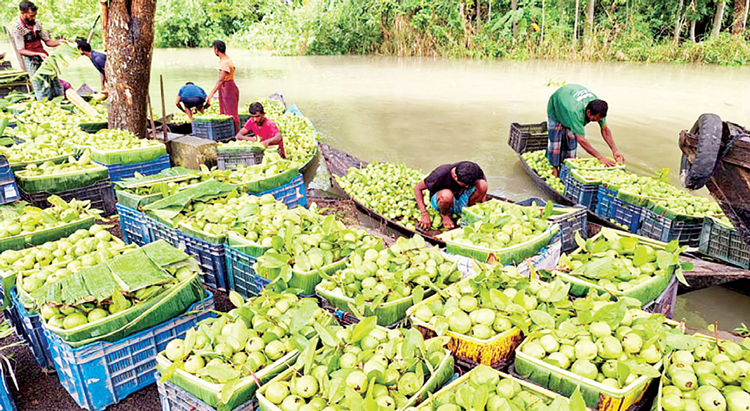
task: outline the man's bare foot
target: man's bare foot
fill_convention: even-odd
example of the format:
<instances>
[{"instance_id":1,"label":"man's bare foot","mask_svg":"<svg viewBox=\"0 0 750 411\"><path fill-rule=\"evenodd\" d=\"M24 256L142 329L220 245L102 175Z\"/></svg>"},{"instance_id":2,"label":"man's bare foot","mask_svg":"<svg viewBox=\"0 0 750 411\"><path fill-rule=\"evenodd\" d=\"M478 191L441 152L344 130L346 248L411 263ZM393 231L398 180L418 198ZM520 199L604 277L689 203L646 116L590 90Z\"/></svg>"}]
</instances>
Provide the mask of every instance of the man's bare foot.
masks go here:
<instances>
[{"instance_id":1,"label":"man's bare foot","mask_svg":"<svg viewBox=\"0 0 750 411\"><path fill-rule=\"evenodd\" d=\"M455 225L453 221L449 215L443 215L441 216L442 220L442 225L447 229L452 229L456 226Z\"/></svg>"}]
</instances>

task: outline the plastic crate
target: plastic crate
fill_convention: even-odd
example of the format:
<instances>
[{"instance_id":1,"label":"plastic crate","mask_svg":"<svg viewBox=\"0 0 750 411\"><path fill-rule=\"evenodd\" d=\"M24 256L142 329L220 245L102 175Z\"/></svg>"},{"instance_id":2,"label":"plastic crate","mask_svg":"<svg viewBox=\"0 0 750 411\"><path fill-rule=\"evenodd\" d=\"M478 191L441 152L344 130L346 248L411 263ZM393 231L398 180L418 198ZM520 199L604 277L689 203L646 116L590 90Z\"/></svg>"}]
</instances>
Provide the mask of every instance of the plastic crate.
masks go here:
<instances>
[{"instance_id":1,"label":"plastic crate","mask_svg":"<svg viewBox=\"0 0 750 411\"><path fill-rule=\"evenodd\" d=\"M687 245L693 247L698 247L700 243L701 232L703 225L702 221L694 222L673 220L661 215L659 215L648 209L643 208L641 214L641 221L637 233L642 236L658 240L667 243L673 240L677 240L682 245Z\"/></svg>"},{"instance_id":2,"label":"plastic crate","mask_svg":"<svg viewBox=\"0 0 750 411\"><path fill-rule=\"evenodd\" d=\"M270 284L270 280L260 277L253 268L258 259L231 247L225 244L227 282L229 289L238 292L243 298L247 298L259 295L266 285Z\"/></svg>"},{"instance_id":3,"label":"plastic crate","mask_svg":"<svg viewBox=\"0 0 750 411\"><path fill-rule=\"evenodd\" d=\"M67 202L73 199L80 200L87 200L91 201L91 208L98 209L103 211L103 215L108 216L116 213L116 196L112 184L110 180L104 180L87 187L63 191L55 194ZM23 200L36 207L43 208L48 208L50 205L46 199L53 194L44 192L34 193L28 193L22 190L19 190Z\"/></svg>"},{"instance_id":4,"label":"plastic crate","mask_svg":"<svg viewBox=\"0 0 750 411\"><path fill-rule=\"evenodd\" d=\"M163 170L171 167L171 164L169 155L164 155L155 160L147 162L126 165L120 164L100 164L108 168L111 181L119 181L128 178L134 177L136 172L144 176L157 174Z\"/></svg>"},{"instance_id":5,"label":"plastic crate","mask_svg":"<svg viewBox=\"0 0 750 411\"><path fill-rule=\"evenodd\" d=\"M219 170L232 170L236 169L238 165L250 166L251 165L260 164L263 158L263 153L241 152L236 152L232 153L217 153L217 164Z\"/></svg>"},{"instance_id":6,"label":"plastic crate","mask_svg":"<svg viewBox=\"0 0 750 411\"><path fill-rule=\"evenodd\" d=\"M734 228L725 226L712 217L709 216L704 218L700 240L699 251L706 255L740 267L746 269L750 268L750 250L743 240L738 231Z\"/></svg>"},{"instance_id":7,"label":"plastic crate","mask_svg":"<svg viewBox=\"0 0 750 411\"><path fill-rule=\"evenodd\" d=\"M561 250L565 252L579 248L574 238L577 231L584 240L588 237L588 210L582 206L566 207L578 210L573 212L565 214L559 217L554 217L550 219L560 227L560 233L562 244ZM538 206L545 207L547 201L539 198L531 198L514 203L523 206L529 206L535 202ZM565 207L563 206L555 205L558 207ZM549 242L554 243L554 239Z\"/></svg>"},{"instance_id":8,"label":"plastic crate","mask_svg":"<svg viewBox=\"0 0 750 411\"><path fill-rule=\"evenodd\" d=\"M213 296L210 292L204 300L191 306L185 314L113 343L107 342L97 342L78 348L72 348L66 344L55 334L45 330L45 334L49 341L53 360L62 386L67 390L78 405L91 411L98 411L121 401L130 394L156 382L156 355L165 349L167 344L175 338L183 338L188 329L194 328L198 322L214 315L211 311L214 307ZM194 310L202 310L194 314Z\"/></svg>"},{"instance_id":9,"label":"plastic crate","mask_svg":"<svg viewBox=\"0 0 750 411\"><path fill-rule=\"evenodd\" d=\"M591 211L596 212L599 189L599 183L584 183L574 178L567 167L563 165L561 168L560 177L564 185L564 192L563 196L577 204L581 204Z\"/></svg>"},{"instance_id":10,"label":"plastic crate","mask_svg":"<svg viewBox=\"0 0 750 411\"><path fill-rule=\"evenodd\" d=\"M0 373L0 378L2 381L2 386L0 389L0 411L16 411L17 409L14 401L13 396L10 390L6 379L4 373Z\"/></svg>"},{"instance_id":11,"label":"plastic crate","mask_svg":"<svg viewBox=\"0 0 750 411\"><path fill-rule=\"evenodd\" d=\"M541 122L543 123L527 124L512 123L510 129L510 134L508 142L509 146L520 154L530 151L547 150L548 138L547 122Z\"/></svg>"},{"instance_id":12,"label":"plastic crate","mask_svg":"<svg viewBox=\"0 0 750 411\"><path fill-rule=\"evenodd\" d=\"M24 306L20 304L14 288L11 293L13 308L17 314L19 322L19 326L23 331L24 339L38 364L44 372L53 372L55 371L49 344L48 340L44 333L42 323L39 314L32 314L28 312Z\"/></svg>"},{"instance_id":13,"label":"plastic crate","mask_svg":"<svg viewBox=\"0 0 750 411\"><path fill-rule=\"evenodd\" d=\"M625 201L619 198L615 198L614 203L614 215L609 218L613 218L617 224L627 226L631 233L635 233L639 230L643 207Z\"/></svg>"},{"instance_id":14,"label":"plastic crate","mask_svg":"<svg viewBox=\"0 0 750 411\"><path fill-rule=\"evenodd\" d=\"M192 135L196 137L203 138L215 141L225 141L235 137L234 123L232 119L221 121L213 121L209 122L205 121L192 121Z\"/></svg>"},{"instance_id":15,"label":"plastic crate","mask_svg":"<svg viewBox=\"0 0 750 411\"><path fill-rule=\"evenodd\" d=\"M123 239L126 244L134 243L140 246L142 246L151 242L150 232L145 215L141 212L117 203L116 206L117 214L119 215L122 235L123 235Z\"/></svg>"},{"instance_id":16,"label":"plastic crate","mask_svg":"<svg viewBox=\"0 0 750 411\"><path fill-rule=\"evenodd\" d=\"M678 281L676 277L673 276L668 286L661 294L658 298L642 307L642 310L648 312L661 314L668 318L672 319L674 317L674 313L679 285Z\"/></svg>"},{"instance_id":17,"label":"plastic crate","mask_svg":"<svg viewBox=\"0 0 750 411\"><path fill-rule=\"evenodd\" d=\"M4 156L0 156L0 205L14 202L20 199L19 189L16 183L13 171L6 157Z\"/></svg>"},{"instance_id":18,"label":"plastic crate","mask_svg":"<svg viewBox=\"0 0 750 411\"><path fill-rule=\"evenodd\" d=\"M152 242L163 240L174 247L177 247L179 242L177 229L168 226L147 215L144 214L150 238Z\"/></svg>"},{"instance_id":19,"label":"plastic crate","mask_svg":"<svg viewBox=\"0 0 750 411\"><path fill-rule=\"evenodd\" d=\"M160 376L157 371L156 378L158 390L162 411L215 411L215 409L188 392L168 381L163 383L160 380ZM253 411L258 409L258 400L254 398L233 409L232 411Z\"/></svg>"},{"instance_id":20,"label":"plastic crate","mask_svg":"<svg viewBox=\"0 0 750 411\"><path fill-rule=\"evenodd\" d=\"M614 218L615 211L614 210L614 202L617 197L617 192L613 190L608 189L603 184L598 187L597 197L597 201L595 209L595 213L602 218L607 219Z\"/></svg>"},{"instance_id":21,"label":"plastic crate","mask_svg":"<svg viewBox=\"0 0 750 411\"><path fill-rule=\"evenodd\" d=\"M292 179L290 182L280 187L256 194L259 196L266 194L270 194L277 200L282 202L287 205L288 208L296 208L297 206L306 207L308 206L305 184L303 176L300 174Z\"/></svg>"},{"instance_id":22,"label":"plastic crate","mask_svg":"<svg viewBox=\"0 0 750 411\"><path fill-rule=\"evenodd\" d=\"M177 233L178 245L175 247L182 250L186 253L195 257L199 264L203 273L201 277L204 284L213 289L227 291L228 282L226 265L225 248L225 244L214 244L178 231Z\"/></svg>"}]
</instances>

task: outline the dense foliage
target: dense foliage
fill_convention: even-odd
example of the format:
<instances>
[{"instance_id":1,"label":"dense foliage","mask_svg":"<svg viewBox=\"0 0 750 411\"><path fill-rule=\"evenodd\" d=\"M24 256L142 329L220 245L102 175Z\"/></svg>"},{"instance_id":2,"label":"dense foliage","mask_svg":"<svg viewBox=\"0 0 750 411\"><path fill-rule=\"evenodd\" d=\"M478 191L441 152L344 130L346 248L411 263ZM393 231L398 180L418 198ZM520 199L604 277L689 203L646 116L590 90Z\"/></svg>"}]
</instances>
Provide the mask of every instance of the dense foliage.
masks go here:
<instances>
[{"instance_id":1,"label":"dense foliage","mask_svg":"<svg viewBox=\"0 0 750 411\"><path fill-rule=\"evenodd\" d=\"M552 59L690 62L703 62L734 65L750 61L750 47L745 39L744 23L735 22L735 1L744 6L743 0L594 0L593 15L588 15L589 0L368 0L158 0L155 45L159 47L206 47L215 39L230 39L233 45L272 51L286 55L309 54L377 54L526 59L535 58ZM98 10L96 2L87 0L38 0L41 21L54 33L68 37L87 34ZM0 22L7 25L17 13L11 6L0 11ZM718 14L720 31L712 36L713 23ZM717 13L723 1L725 11Z\"/></svg>"}]
</instances>

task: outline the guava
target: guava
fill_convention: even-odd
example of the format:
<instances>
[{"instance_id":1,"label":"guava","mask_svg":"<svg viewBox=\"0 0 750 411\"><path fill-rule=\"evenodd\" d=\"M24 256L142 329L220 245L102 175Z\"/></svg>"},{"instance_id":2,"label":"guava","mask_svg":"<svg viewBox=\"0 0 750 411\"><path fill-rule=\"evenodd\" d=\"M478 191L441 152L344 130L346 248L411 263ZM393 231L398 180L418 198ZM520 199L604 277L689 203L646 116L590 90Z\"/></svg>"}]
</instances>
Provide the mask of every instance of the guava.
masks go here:
<instances>
[{"instance_id":1,"label":"guava","mask_svg":"<svg viewBox=\"0 0 750 411\"><path fill-rule=\"evenodd\" d=\"M357 359L357 355L350 353L346 353L341 356L339 360L339 364L342 369L350 369L356 367L357 363L358 363Z\"/></svg>"},{"instance_id":2,"label":"guava","mask_svg":"<svg viewBox=\"0 0 750 411\"><path fill-rule=\"evenodd\" d=\"M684 397L683 392L683 391L676 387L677 386L669 385L664 385L662 389L662 395L675 394Z\"/></svg>"},{"instance_id":3,"label":"guava","mask_svg":"<svg viewBox=\"0 0 750 411\"><path fill-rule=\"evenodd\" d=\"M267 364L267 360L263 352L257 351L249 354L247 359L245 363L253 372L255 372L263 368Z\"/></svg>"},{"instance_id":4,"label":"guava","mask_svg":"<svg viewBox=\"0 0 750 411\"><path fill-rule=\"evenodd\" d=\"M698 384L697 378L693 372L684 370L679 370L674 372L672 379L673 384L681 390L684 391L689 391L697 388Z\"/></svg>"},{"instance_id":5,"label":"guava","mask_svg":"<svg viewBox=\"0 0 750 411\"><path fill-rule=\"evenodd\" d=\"M592 380L596 379L598 372L596 365L585 359L579 359L572 364L570 371L578 375Z\"/></svg>"},{"instance_id":6,"label":"guava","mask_svg":"<svg viewBox=\"0 0 750 411\"><path fill-rule=\"evenodd\" d=\"M396 406L395 400L391 397L386 395L382 395L375 398L378 405L378 410L391 411L395 410L395 404Z\"/></svg>"},{"instance_id":7,"label":"guava","mask_svg":"<svg viewBox=\"0 0 750 411\"><path fill-rule=\"evenodd\" d=\"M567 344L561 344L558 351L566 355L570 361L574 360L575 358L575 349L573 345Z\"/></svg>"},{"instance_id":8,"label":"guava","mask_svg":"<svg viewBox=\"0 0 750 411\"><path fill-rule=\"evenodd\" d=\"M454 311L448 319L449 325L450 330L457 333L462 334L468 333L471 329L472 324L470 318L467 314L462 311Z\"/></svg>"},{"instance_id":9,"label":"guava","mask_svg":"<svg viewBox=\"0 0 750 411\"><path fill-rule=\"evenodd\" d=\"M574 347L575 351L576 359L581 360L591 360L596 357L598 353L598 349L595 343L585 340L581 340L576 343Z\"/></svg>"},{"instance_id":10,"label":"guava","mask_svg":"<svg viewBox=\"0 0 750 411\"><path fill-rule=\"evenodd\" d=\"M461 409L458 405L452 404L445 404L438 407L439 408L435 411L461 411Z\"/></svg>"},{"instance_id":11,"label":"guava","mask_svg":"<svg viewBox=\"0 0 750 411\"><path fill-rule=\"evenodd\" d=\"M697 376L705 375L714 373L715 366L712 362L704 361L698 361L693 363L692 367Z\"/></svg>"},{"instance_id":12,"label":"guava","mask_svg":"<svg viewBox=\"0 0 750 411\"><path fill-rule=\"evenodd\" d=\"M700 388L701 391L696 393L698 402L700 407L703 411L722 411L726 410L726 401L722 394L716 389L712 387L705 386Z\"/></svg>"},{"instance_id":13,"label":"guava","mask_svg":"<svg viewBox=\"0 0 750 411\"><path fill-rule=\"evenodd\" d=\"M433 316L432 309L431 311L429 307L425 305L421 305L416 311L415 313L415 317L421 321L425 322L429 322L429 321Z\"/></svg>"},{"instance_id":14,"label":"guava","mask_svg":"<svg viewBox=\"0 0 750 411\"><path fill-rule=\"evenodd\" d=\"M737 381L740 375L741 371L739 367L733 363L728 361L720 363L716 365L714 372L724 383L728 384Z\"/></svg>"},{"instance_id":15,"label":"guava","mask_svg":"<svg viewBox=\"0 0 750 411\"><path fill-rule=\"evenodd\" d=\"M415 373L409 372L401 376L398 383L398 389L399 393L407 397L414 395L418 391L420 387L418 379Z\"/></svg>"},{"instance_id":16,"label":"guava","mask_svg":"<svg viewBox=\"0 0 750 411\"><path fill-rule=\"evenodd\" d=\"M493 324L493 328L496 332L500 333L505 332L509 330L513 327L513 325L509 319L505 317L501 316L496 316L496 318Z\"/></svg>"},{"instance_id":17,"label":"guava","mask_svg":"<svg viewBox=\"0 0 750 411\"><path fill-rule=\"evenodd\" d=\"M607 378L616 378L617 374L617 361L615 360L608 360L602 364L601 369L602 374Z\"/></svg>"},{"instance_id":18,"label":"guava","mask_svg":"<svg viewBox=\"0 0 750 411\"><path fill-rule=\"evenodd\" d=\"M400 374L397 370L389 368L385 372L383 379L385 385L388 386L392 386L397 384L400 376Z\"/></svg>"},{"instance_id":19,"label":"guava","mask_svg":"<svg viewBox=\"0 0 750 411\"><path fill-rule=\"evenodd\" d=\"M640 335L631 332L627 334L623 337L622 344L623 349L626 353L631 354L636 354L640 352L642 347L643 341Z\"/></svg>"},{"instance_id":20,"label":"guava","mask_svg":"<svg viewBox=\"0 0 750 411\"><path fill-rule=\"evenodd\" d=\"M709 360L708 356L709 348L706 346L702 345L698 347L693 351L694 359L697 361L705 361Z\"/></svg>"},{"instance_id":21,"label":"guava","mask_svg":"<svg viewBox=\"0 0 750 411\"><path fill-rule=\"evenodd\" d=\"M286 354L284 345L280 340L275 340L268 343L265 347L264 351L267 357L272 361L274 361L279 359Z\"/></svg>"},{"instance_id":22,"label":"guava","mask_svg":"<svg viewBox=\"0 0 750 411\"><path fill-rule=\"evenodd\" d=\"M494 334L491 329L487 326L483 324L477 324L472 327L471 334L474 338L476 338L481 340L485 340L491 338Z\"/></svg>"},{"instance_id":23,"label":"guava","mask_svg":"<svg viewBox=\"0 0 750 411\"><path fill-rule=\"evenodd\" d=\"M295 395L290 395L283 400L280 406L282 411L298 411L301 406L305 404L305 400L300 397Z\"/></svg>"},{"instance_id":24,"label":"guava","mask_svg":"<svg viewBox=\"0 0 750 411\"><path fill-rule=\"evenodd\" d=\"M684 410L687 411L701 411L701 409L697 400L693 399L685 399L684 402Z\"/></svg>"},{"instance_id":25,"label":"guava","mask_svg":"<svg viewBox=\"0 0 750 411\"><path fill-rule=\"evenodd\" d=\"M733 392L740 391L744 391L741 387L733 385L727 385L720 389L720 390L725 399L728 399L728 395Z\"/></svg>"},{"instance_id":26,"label":"guava","mask_svg":"<svg viewBox=\"0 0 750 411\"><path fill-rule=\"evenodd\" d=\"M248 352L262 351L265 347L265 343L262 338L258 337L253 337L249 339L248 340L244 349Z\"/></svg>"},{"instance_id":27,"label":"guava","mask_svg":"<svg viewBox=\"0 0 750 411\"><path fill-rule=\"evenodd\" d=\"M714 387L718 389L722 388L724 385L723 381L719 377L712 373L708 374L698 375L699 386L709 386Z\"/></svg>"},{"instance_id":28,"label":"guava","mask_svg":"<svg viewBox=\"0 0 750 411\"><path fill-rule=\"evenodd\" d=\"M731 361L729 357L727 355L723 354L715 354L712 359L712 362L717 365L724 362L728 362Z\"/></svg>"},{"instance_id":29,"label":"guava","mask_svg":"<svg viewBox=\"0 0 750 411\"><path fill-rule=\"evenodd\" d=\"M590 325L589 332L597 339L602 338L606 336L610 336L612 333L611 327L607 323L603 322L595 322Z\"/></svg>"},{"instance_id":30,"label":"guava","mask_svg":"<svg viewBox=\"0 0 750 411\"><path fill-rule=\"evenodd\" d=\"M303 398L310 398L315 395L318 391L318 383L315 377L307 375L300 378L296 380L295 388L298 395Z\"/></svg>"},{"instance_id":31,"label":"guava","mask_svg":"<svg viewBox=\"0 0 750 411\"><path fill-rule=\"evenodd\" d=\"M364 365L363 370L365 374L371 377L370 372L378 372L382 375L384 375L386 369L384 365L379 361L370 359Z\"/></svg>"},{"instance_id":32,"label":"guava","mask_svg":"<svg viewBox=\"0 0 750 411\"><path fill-rule=\"evenodd\" d=\"M41 308L41 313L44 319L48 320L54 316L59 314L60 313L59 308L48 305L43 305Z\"/></svg>"},{"instance_id":33,"label":"guava","mask_svg":"<svg viewBox=\"0 0 750 411\"><path fill-rule=\"evenodd\" d=\"M101 308L95 308L89 312L87 316L88 322L94 322L99 320L108 316L108 312L105 310Z\"/></svg>"},{"instance_id":34,"label":"guava","mask_svg":"<svg viewBox=\"0 0 750 411\"><path fill-rule=\"evenodd\" d=\"M327 404L326 400L320 397L313 397L307 405L313 406L315 409L319 411L324 409L325 407L326 409Z\"/></svg>"},{"instance_id":35,"label":"guava","mask_svg":"<svg viewBox=\"0 0 750 411\"><path fill-rule=\"evenodd\" d=\"M471 321L475 324L481 324L490 327L492 326L495 320L495 312L489 309L485 308L481 308L477 310L470 313L470 317Z\"/></svg>"},{"instance_id":36,"label":"guava","mask_svg":"<svg viewBox=\"0 0 750 411\"><path fill-rule=\"evenodd\" d=\"M479 364L470 374L470 382L475 385L488 384L494 386L499 383L500 379L499 375L491 368L485 365Z\"/></svg>"},{"instance_id":37,"label":"guava","mask_svg":"<svg viewBox=\"0 0 750 411\"><path fill-rule=\"evenodd\" d=\"M694 362L694 358L692 353L688 351L681 350L673 353L672 358L672 363L675 364L682 365L683 367L687 367L691 366Z\"/></svg>"},{"instance_id":38,"label":"guava","mask_svg":"<svg viewBox=\"0 0 750 411\"><path fill-rule=\"evenodd\" d=\"M205 361L201 356L195 355L191 355L186 361L184 365L184 370L190 374L194 374L205 366Z\"/></svg>"},{"instance_id":39,"label":"guava","mask_svg":"<svg viewBox=\"0 0 750 411\"><path fill-rule=\"evenodd\" d=\"M214 347L214 351L228 359L232 357L234 353L234 351L232 347L228 344L224 343L219 343Z\"/></svg>"},{"instance_id":40,"label":"guava","mask_svg":"<svg viewBox=\"0 0 750 411\"><path fill-rule=\"evenodd\" d=\"M559 351L559 344L556 338L550 334L548 334L541 337L539 341L540 343L547 353L553 353Z\"/></svg>"},{"instance_id":41,"label":"guava","mask_svg":"<svg viewBox=\"0 0 750 411\"><path fill-rule=\"evenodd\" d=\"M372 335L367 335L360 341L360 345L361 349L365 351L370 350L374 350L378 346L380 342L379 339Z\"/></svg>"},{"instance_id":42,"label":"guava","mask_svg":"<svg viewBox=\"0 0 750 411\"><path fill-rule=\"evenodd\" d=\"M620 342L615 336L607 335L599 340L597 345L598 347L598 353L602 358L607 359L615 359L619 358L622 351L622 347Z\"/></svg>"},{"instance_id":43,"label":"guava","mask_svg":"<svg viewBox=\"0 0 750 411\"><path fill-rule=\"evenodd\" d=\"M466 312L476 311L478 303L476 298L472 296L467 295L463 296L459 299L459 308Z\"/></svg>"},{"instance_id":44,"label":"guava","mask_svg":"<svg viewBox=\"0 0 750 411\"><path fill-rule=\"evenodd\" d=\"M185 355L185 351L184 342L182 339L174 339L168 343L165 350L165 354L170 361L174 362L183 359Z\"/></svg>"},{"instance_id":45,"label":"guava","mask_svg":"<svg viewBox=\"0 0 750 411\"><path fill-rule=\"evenodd\" d=\"M367 376L363 371L355 370L348 375L346 379L346 385L350 388L359 393L364 392L367 388L368 380Z\"/></svg>"},{"instance_id":46,"label":"guava","mask_svg":"<svg viewBox=\"0 0 750 411\"><path fill-rule=\"evenodd\" d=\"M489 411L499 411L504 410L511 409L509 404L508 404L506 399L498 395L491 395L487 401L486 410Z\"/></svg>"},{"instance_id":47,"label":"guava","mask_svg":"<svg viewBox=\"0 0 750 411\"><path fill-rule=\"evenodd\" d=\"M741 386L745 391L749 391L750 393L750 376L747 376L741 380Z\"/></svg>"},{"instance_id":48,"label":"guava","mask_svg":"<svg viewBox=\"0 0 750 411\"><path fill-rule=\"evenodd\" d=\"M725 355L727 355L732 362L736 362L744 357L744 351L742 347L738 344L734 342L730 341L722 341L721 346Z\"/></svg>"},{"instance_id":49,"label":"guava","mask_svg":"<svg viewBox=\"0 0 750 411\"><path fill-rule=\"evenodd\" d=\"M75 328L83 325L88 323L87 317L83 314L79 312L75 312L66 316L63 322L63 328L67 330Z\"/></svg>"},{"instance_id":50,"label":"guava","mask_svg":"<svg viewBox=\"0 0 750 411\"><path fill-rule=\"evenodd\" d=\"M546 355L546 352L539 342L535 340L527 342L524 346L522 350L523 353L530 356L534 358L541 359Z\"/></svg>"},{"instance_id":51,"label":"guava","mask_svg":"<svg viewBox=\"0 0 750 411\"><path fill-rule=\"evenodd\" d=\"M677 395L671 394L663 395L661 399L661 406L664 411L683 411L684 407L684 402L683 398Z\"/></svg>"},{"instance_id":52,"label":"guava","mask_svg":"<svg viewBox=\"0 0 750 411\"><path fill-rule=\"evenodd\" d=\"M518 383L510 379L503 379L496 385L496 390L497 394L501 396L509 399L513 397L516 393L520 391L520 387Z\"/></svg>"},{"instance_id":53,"label":"guava","mask_svg":"<svg viewBox=\"0 0 750 411\"><path fill-rule=\"evenodd\" d=\"M244 364L247 360L248 356L245 352L240 351L233 354L231 358L231 362L235 365L240 365Z\"/></svg>"},{"instance_id":54,"label":"guava","mask_svg":"<svg viewBox=\"0 0 750 411\"><path fill-rule=\"evenodd\" d=\"M308 403L309 404L305 404L301 405L298 411L318 411L318 409L314 406Z\"/></svg>"},{"instance_id":55,"label":"guava","mask_svg":"<svg viewBox=\"0 0 750 411\"><path fill-rule=\"evenodd\" d=\"M564 354L560 352L553 352L547 357L545 361L550 363L563 369L567 369L570 365L570 361L568 357Z\"/></svg>"},{"instance_id":56,"label":"guava","mask_svg":"<svg viewBox=\"0 0 750 411\"><path fill-rule=\"evenodd\" d=\"M526 311L530 311L535 309L537 307L538 303L537 299L534 297L530 295L524 295L523 304L525 310L526 308Z\"/></svg>"},{"instance_id":57,"label":"guava","mask_svg":"<svg viewBox=\"0 0 750 411\"><path fill-rule=\"evenodd\" d=\"M640 353L640 357L646 362L650 364L654 364L658 362L662 359L662 354L658 347L654 344L651 345L642 349Z\"/></svg>"}]
</instances>

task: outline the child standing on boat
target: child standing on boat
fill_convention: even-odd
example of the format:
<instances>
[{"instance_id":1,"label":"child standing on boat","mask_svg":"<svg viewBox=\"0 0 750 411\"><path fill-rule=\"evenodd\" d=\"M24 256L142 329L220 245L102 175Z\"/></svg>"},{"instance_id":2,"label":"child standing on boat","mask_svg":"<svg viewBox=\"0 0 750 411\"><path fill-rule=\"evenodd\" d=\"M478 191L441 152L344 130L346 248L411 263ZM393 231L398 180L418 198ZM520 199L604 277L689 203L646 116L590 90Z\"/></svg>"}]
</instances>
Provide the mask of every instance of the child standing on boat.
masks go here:
<instances>
[{"instance_id":1,"label":"child standing on boat","mask_svg":"<svg viewBox=\"0 0 750 411\"><path fill-rule=\"evenodd\" d=\"M608 107L606 101L601 100L595 95L583 86L571 83L560 88L550 97L547 108L548 114L548 140L547 157L554 169L554 174L558 177L560 167L565 159L576 157L577 146L579 142L583 149L606 166L613 166L617 163L625 164L625 157L620 153L615 145L611 132L606 123L606 118ZM586 140L584 127L587 123L593 121L599 123L602 137L608 145L612 151L615 162L602 155Z\"/></svg>"},{"instance_id":2,"label":"child standing on boat","mask_svg":"<svg viewBox=\"0 0 750 411\"><path fill-rule=\"evenodd\" d=\"M485 175L482 169L475 162L463 161L458 163L441 165L415 186L415 195L421 215L418 225L422 230L430 227L431 221L425 205L424 198L422 193L425 189L429 190L432 207L440 212L443 226L446 230L454 228L455 224L451 218L451 213L460 215L463 207L486 201L488 187Z\"/></svg>"}]
</instances>

